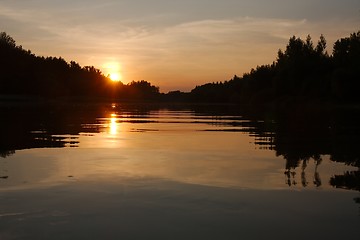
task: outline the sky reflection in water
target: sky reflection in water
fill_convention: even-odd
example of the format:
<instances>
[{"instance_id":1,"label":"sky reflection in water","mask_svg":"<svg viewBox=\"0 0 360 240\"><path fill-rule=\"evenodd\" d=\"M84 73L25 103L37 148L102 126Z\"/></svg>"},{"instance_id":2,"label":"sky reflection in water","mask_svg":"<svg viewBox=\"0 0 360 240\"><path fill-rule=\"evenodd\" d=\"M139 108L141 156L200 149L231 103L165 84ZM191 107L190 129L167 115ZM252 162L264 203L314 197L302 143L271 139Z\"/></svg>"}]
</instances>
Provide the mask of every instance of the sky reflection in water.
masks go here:
<instances>
[{"instance_id":1,"label":"sky reflection in water","mask_svg":"<svg viewBox=\"0 0 360 240\"><path fill-rule=\"evenodd\" d=\"M0 195L0 239L36 239L42 234L60 239L98 238L107 232L110 238L121 237L128 239L138 239L147 236L165 239L178 234L174 239L197 238L217 239L221 236L227 239L237 239L241 236L260 238L273 234L279 239L286 239L277 233L289 234L297 229L296 224L309 227L292 239L301 239L309 234L323 236L333 239L340 236L356 236L359 222L358 206L354 201L359 195L357 191L347 191L334 188L329 179L359 171L357 167L334 161L334 154L326 151L318 152L319 157L304 153L294 164L291 152L279 154L283 149L273 143L281 142L273 135L279 135L269 124L276 124L275 120L253 119L240 113L232 114L222 111L217 114L190 109L170 110L166 108L146 110L114 106L97 106L95 112L87 111L87 116L82 115L80 111L66 111L62 114L55 110L42 116L42 120L28 118L28 126L14 132L17 138L41 142L17 144L9 138L6 157L0 160ZM357 189L344 185L339 185L343 188ZM259 226L264 232L255 231ZM52 118L61 120L51 122Z\"/></svg>"}]
</instances>

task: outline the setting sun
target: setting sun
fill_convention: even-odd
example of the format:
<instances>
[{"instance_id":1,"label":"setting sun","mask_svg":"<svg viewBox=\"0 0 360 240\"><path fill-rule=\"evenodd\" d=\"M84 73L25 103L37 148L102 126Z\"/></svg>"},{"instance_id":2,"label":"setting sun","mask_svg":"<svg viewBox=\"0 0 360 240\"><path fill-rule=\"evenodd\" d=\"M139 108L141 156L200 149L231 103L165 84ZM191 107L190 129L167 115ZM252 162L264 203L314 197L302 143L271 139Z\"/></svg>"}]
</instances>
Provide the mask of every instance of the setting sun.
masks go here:
<instances>
[{"instance_id":1,"label":"setting sun","mask_svg":"<svg viewBox=\"0 0 360 240\"><path fill-rule=\"evenodd\" d=\"M122 80L121 67L120 63L117 61L112 61L108 62L103 65L103 69L106 74L107 74L108 78L112 80L114 82L118 82Z\"/></svg>"},{"instance_id":2,"label":"setting sun","mask_svg":"<svg viewBox=\"0 0 360 240\"><path fill-rule=\"evenodd\" d=\"M112 81L116 82L121 80L121 75L118 73L111 73L110 72L109 77Z\"/></svg>"}]
</instances>

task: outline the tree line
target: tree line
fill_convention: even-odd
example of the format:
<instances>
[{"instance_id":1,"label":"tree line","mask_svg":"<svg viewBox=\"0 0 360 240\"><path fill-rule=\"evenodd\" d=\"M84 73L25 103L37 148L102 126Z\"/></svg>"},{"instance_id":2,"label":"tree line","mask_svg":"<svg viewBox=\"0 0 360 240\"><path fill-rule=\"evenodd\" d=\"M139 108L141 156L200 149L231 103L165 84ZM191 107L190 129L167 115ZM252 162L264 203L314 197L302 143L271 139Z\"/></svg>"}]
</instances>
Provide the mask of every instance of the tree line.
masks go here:
<instances>
[{"instance_id":1,"label":"tree line","mask_svg":"<svg viewBox=\"0 0 360 240\"><path fill-rule=\"evenodd\" d=\"M13 38L4 32L0 32L0 94L7 95L36 96L48 98L67 97L105 98L132 99L150 99L158 97L159 93L159 88L143 80L139 81L133 81L127 85L120 82L113 82L98 69L93 66L87 66L81 67L77 62L73 61L69 63L60 57L49 57L37 56L29 50L25 50L22 46L18 46Z\"/></svg>"},{"instance_id":2,"label":"tree line","mask_svg":"<svg viewBox=\"0 0 360 240\"><path fill-rule=\"evenodd\" d=\"M349 36L336 41L331 55L326 50L326 38L322 35L315 46L310 36L303 40L294 36L290 38L285 50L279 50L277 58L272 64L259 66L240 77L235 75L233 79L224 82L210 83L197 87L191 91L192 98L196 100L205 99L208 101L225 102L252 103L264 103L274 101L280 102L313 99L324 101L349 102L360 102L360 96L359 91L360 83L360 31Z\"/></svg>"},{"instance_id":3,"label":"tree line","mask_svg":"<svg viewBox=\"0 0 360 240\"><path fill-rule=\"evenodd\" d=\"M326 51L327 43L325 37L322 35L315 46L309 34L305 40L294 36L290 38L285 50L279 50L276 61L271 64L258 66L254 69L240 77L235 75L233 79L224 82L210 83L196 87L191 91L190 98L194 101L225 102L248 103L259 103L315 100L341 102L360 102L360 31L349 36L336 41L333 47L332 55Z\"/></svg>"},{"instance_id":4,"label":"tree line","mask_svg":"<svg viewBox=\"0 0 360 240\"><path fill-rule=\"evenodd\" d=\"M63 58L35 56L30 50L26 50L16 44L15 40L4 32L0 33L0 94L26 95L46 97L75 96L94 98L113 98L117 99L192 102L238 103L242 104L278 102L278 103L311 101L315 100L345 103L352 102L360 103L359 89L360 85L360 31L349 36L336 41L331 54L326 51L327 43L325 38L322 34L315 45L310 35L304 40L294 36L290 38L285 50L279 50L276 60L271 64L258 66L241 77L235 75L232 79L223 82L209 83L196 87L188 93L177 91L173 91L166 94L160 93L159 88L146 81L133 81L126 85L120 82L114 83L99 70L92 66L82 67L74 61L67 63Z\"/></svg>"}]
</instances>

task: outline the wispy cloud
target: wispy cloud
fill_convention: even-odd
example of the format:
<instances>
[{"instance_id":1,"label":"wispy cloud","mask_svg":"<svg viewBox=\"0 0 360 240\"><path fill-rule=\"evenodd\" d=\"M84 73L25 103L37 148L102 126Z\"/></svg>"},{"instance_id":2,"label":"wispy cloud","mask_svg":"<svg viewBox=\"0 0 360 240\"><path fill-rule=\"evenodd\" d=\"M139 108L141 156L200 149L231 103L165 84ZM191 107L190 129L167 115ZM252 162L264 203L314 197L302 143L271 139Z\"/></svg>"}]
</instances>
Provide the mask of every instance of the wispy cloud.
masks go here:
<instances>
[{"instance_id":1,"label":"wispy cloud","mask_svg":"<svg viewBox=\"0 0 360 240\"><path fill-rule=\"evenodd\" d=\"M257 65L271 63L276 57L277 49L284 48L291 35L303 37L310 33L315 39L322 33L328 40L330 45L336 39L357 30L359 17L350 17L345 19L331 18L320 20L305 17L255 17L251 15L236 15L237 11L232 11L228 14L213 10L206 11L199 5L194 6L196 11L187 11L185 17L175 9L167 12L161 6L162 12L155 4L148 12L144 4L137 9L134 1L98 1L92 0L90 5L83 1L70 1L55 6L44 0L33 0L41 4L33 7L7 1L7 4L0 2L0 30L17 34L14 38L26 48L31 48L36 54L62 56L68 60L73 59L84 65L102 66L108 61L118 61L124 66L124 80L133 80L146 79L168 89L179 87L186 89L202 83L227 79L236 74L241 75ZM227 1L221 4L213 0L211 5L231 7L229 3L237 5L237 1ZM190 2L175 5L185 9ZM169 3L165 7L172 7Z\"/></svg>"}]
</instances>

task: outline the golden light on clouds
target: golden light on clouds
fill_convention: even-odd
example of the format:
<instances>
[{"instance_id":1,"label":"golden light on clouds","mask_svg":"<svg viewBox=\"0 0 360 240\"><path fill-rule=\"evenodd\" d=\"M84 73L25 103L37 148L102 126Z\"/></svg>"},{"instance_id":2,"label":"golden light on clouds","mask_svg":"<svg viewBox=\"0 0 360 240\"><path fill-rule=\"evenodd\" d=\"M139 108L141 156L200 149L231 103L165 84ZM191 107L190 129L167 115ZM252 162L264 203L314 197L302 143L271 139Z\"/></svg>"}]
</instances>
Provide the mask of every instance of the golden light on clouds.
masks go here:
<instances>
[{"instance_id":1,"label":"golden light on clouds","mask_svg":"<svg viewBox=\"0 0 360 240\"><path fill-rule=\"evenodd\" d=\"M337 1L333 0L303 1L293 1L273 0L282 4L270 3L266 0L253 1L249 0L236 1L232 0L216 1L203 0L191 1L172 1L162 0L152 1L152 8L140 1L127 0L117 1L110 0L94 1L64 1L60 2L39 0L40 1L19 1L0 1L0 18L6 32L16 39L18 44L40 56L60 56L69 61L73 60L84 66L94 66L114 81L121 81L127 83L133 80L146 80L159 87L162 92L173 90L191 91L195 86L207 83L228 80L236 74L240 76L258 65L270 64L276 59L278 50L285 48L289 38L294 35L303 39L309 34L316 40L322 33L328 42L328 52L332 51L331 47L336 40L358 30L360 1L349 0Z\"/></svg>"}]
</instances>

